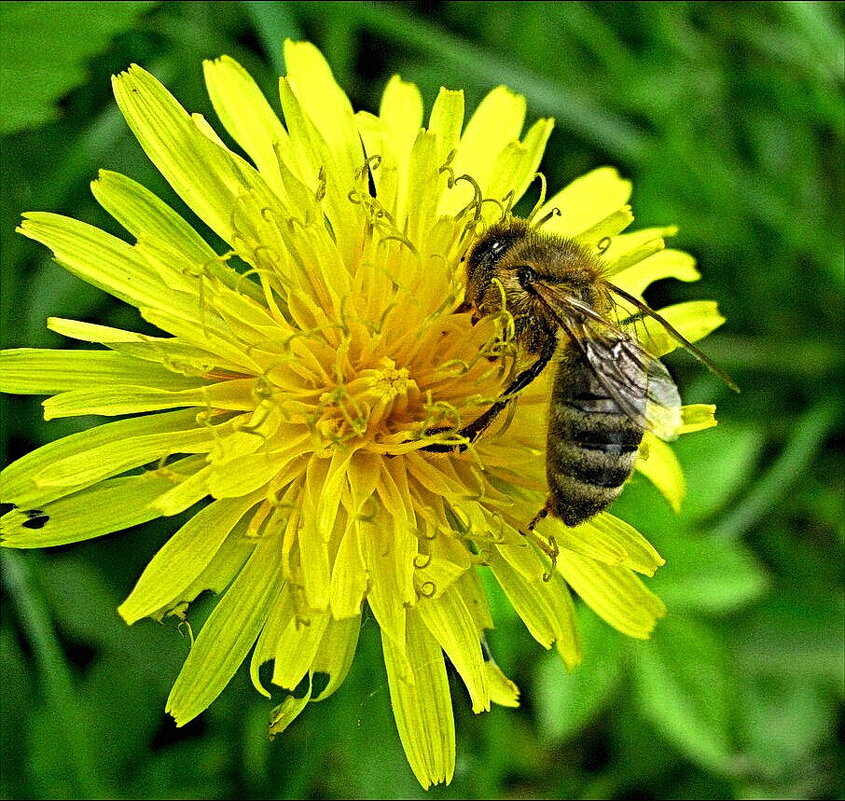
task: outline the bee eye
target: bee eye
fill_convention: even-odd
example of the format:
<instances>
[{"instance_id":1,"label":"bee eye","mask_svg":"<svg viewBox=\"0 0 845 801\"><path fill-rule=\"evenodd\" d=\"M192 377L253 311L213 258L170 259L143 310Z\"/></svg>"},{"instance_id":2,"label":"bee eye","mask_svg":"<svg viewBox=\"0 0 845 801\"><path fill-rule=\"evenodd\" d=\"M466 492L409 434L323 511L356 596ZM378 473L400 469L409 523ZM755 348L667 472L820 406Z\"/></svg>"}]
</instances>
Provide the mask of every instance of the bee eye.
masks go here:
<instances>
[{"instance_id":1,"label":"bee eye","mask_svg":"<svg viewBox=\"0 0 845 801\"><path fill-rule=\"evenodd\" d=\"M506 248L506 243L500 240L495 240L489 244L489 249L492 256L496 257L500 255Z\"/></svg>"}]
</instances>

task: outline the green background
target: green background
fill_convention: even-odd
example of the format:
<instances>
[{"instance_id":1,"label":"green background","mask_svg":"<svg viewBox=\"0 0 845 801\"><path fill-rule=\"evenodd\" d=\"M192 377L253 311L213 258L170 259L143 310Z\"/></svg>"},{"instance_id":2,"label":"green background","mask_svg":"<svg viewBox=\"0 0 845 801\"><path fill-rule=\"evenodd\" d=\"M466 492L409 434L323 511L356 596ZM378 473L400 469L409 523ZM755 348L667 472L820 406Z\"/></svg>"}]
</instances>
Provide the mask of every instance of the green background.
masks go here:
<instances>
[{"instance_id":1,"label":"green background","mask_svg":"<svg viewBox=\"0 0 845 801\"><path fill-rule=\"evenodd\" d=\"M501 82L527 95L530 117L553 115L558 121L542 166L553 190L593 167L611 163L634 180L637 225L677 223L682 229L672 244L696 255L705 278L695 286L662 281L649 292L653 305L695 298L717 298L730 322L704 344L709 354L734 376L744 391L735 396L684 353L669 360L687 402L718 402L720 426L678 443L691 489L680 518L643 481L633 481L613 510L651 537L668 561L651 585L671 610L649 643L627 641L582 608L585 663L572 677L533 641L502 598L493 597L497 628L489 638L500 665L523 689L523 707L473 717L463 687L452 681L459 741L454 784L428 792L430 798L834 798L843 794L843 468L842 388L843 292L843 5L833 3L585 3L497 2L351 3L194 2L0 3L2 337L4 346L67 346L43 325L48 314L137 328L135 313L52 265L46 250L12 232L22 211L51 209L118 231L94 204L87 187L99 167L120 170L174 200L127 130L110 95L109 76L136 61L157 74L186 106L216 121L201 83L201 60L229 53L249 69L272 99L284 36L310 39L322 49L356 107L376 111L383 86L393 72L419 84L429 107L439 86L466 89L469 108ZM311 707L273 743L265 736L269 704L254 692L242 672L209 711L179 731L163 713L164 701L189 645L175 628L145 621L128 630L114 612L151 556L178 525L171 519L83 544L44 551L2 553L2 797L7 798L402 798L424 796L406 764L393 723L375 624L367 620L353 671L337 695ZM4 398L5 459L97 421L91 419L42 422L37 399Z\"/></svg>"}]
</instances>

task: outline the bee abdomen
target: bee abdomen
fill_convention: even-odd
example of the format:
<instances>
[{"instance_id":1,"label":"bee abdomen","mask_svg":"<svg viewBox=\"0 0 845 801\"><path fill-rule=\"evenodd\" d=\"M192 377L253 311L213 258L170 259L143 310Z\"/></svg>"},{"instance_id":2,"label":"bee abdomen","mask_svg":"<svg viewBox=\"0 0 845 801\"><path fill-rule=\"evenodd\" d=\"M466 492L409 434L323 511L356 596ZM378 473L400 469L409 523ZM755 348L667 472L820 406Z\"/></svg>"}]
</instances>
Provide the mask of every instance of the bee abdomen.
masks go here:
<instances>
[{"instance_id":1,"label":"bee abdomen","mask_svg":"<svg viewBox=\"0 0 845 801\"><path fill-rule=\"evenodd\" d=\"M619 495L625 482L631 475L643 433L643 429L623 413L613 399L597 396L582 396L571 398L559 398L553 403L550 416L547 447L547 478L550 492L548 511L569 526L577 525L608 507Z\"/></svg>"}]
</instances>

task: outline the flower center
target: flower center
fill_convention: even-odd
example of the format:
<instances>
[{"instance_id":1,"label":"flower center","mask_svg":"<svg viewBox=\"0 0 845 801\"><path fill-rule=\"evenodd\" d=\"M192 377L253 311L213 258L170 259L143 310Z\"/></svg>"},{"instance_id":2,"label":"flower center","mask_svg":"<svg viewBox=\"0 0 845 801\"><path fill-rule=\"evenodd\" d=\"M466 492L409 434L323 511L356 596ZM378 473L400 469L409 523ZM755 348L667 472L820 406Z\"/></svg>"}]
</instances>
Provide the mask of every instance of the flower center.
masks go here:
<instances>
[{"instance_id":1,"label":"flower center","mask_svg":"<svg viewBox=\"0 0 845 801\"><path fill-rule=\"evenodd\" d=\"M400 432L410 423L409 404L416 408L420 406L420 394L419 387L406 367L397 367L393 359L384 356L374 366L360 369L351 380L323 393L320 398L318 407L319 419L316 424L317 431L331 442L349 443L357 438L377 443Z\"/></svg>"}]
</instances>

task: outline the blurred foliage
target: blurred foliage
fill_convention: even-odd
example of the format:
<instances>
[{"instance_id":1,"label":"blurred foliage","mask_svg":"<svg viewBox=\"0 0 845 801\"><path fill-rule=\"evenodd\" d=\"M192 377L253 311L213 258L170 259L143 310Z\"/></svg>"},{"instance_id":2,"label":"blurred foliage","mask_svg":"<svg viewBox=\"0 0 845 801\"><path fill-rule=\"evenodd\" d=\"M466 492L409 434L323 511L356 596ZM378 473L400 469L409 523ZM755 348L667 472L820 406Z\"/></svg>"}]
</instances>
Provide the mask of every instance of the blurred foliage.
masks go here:
<instances>
[{"instance_id":1,"label":"blurred foliage","mask_svg":"<svg viewBox=\"0 0 845 801\"><path fill-rule=\"evenodd\" d=\"M428 793L431 798L831 798L843 795L843 426L843 5L834 3L597 2L285 3L280 2L4 3L0 9L2 156L0 316L4 346L68 346L43 326L48 313L133 328L142 325L133 312L60 270L37 245L11 233L23 210L56 210L117 231L92 200L87 185L101 166L129 174L181 207L132 139L111 98L109 76L136 61L156 73L188 108L214 117L202 87L200 60L228 53L247 67L272 99L284 37L307 38L321 47L358 108L377 109L382 86L395 71L420 85L429 105L440 85L467 89L468 107L499 82L526 94L531 114L558 119L543 167L553 189L597 165L612 164L634 180L637 224L681 224L674 244L696 254L705 277L696 287L662 281L649 296L655 305L696 297L718 298L730 321L705 347L744 389L735 397L684 355L671 362L688 402L717 401L721 426L678 443L690 486L682 516L676 517L645 482L634 481L613 509L652 538L669 562L650 583L671 610L650 642L627 641L581 608L585 664L569 677L554 656L537 647L501 597L492 596L497 626L490 639L500 664L523 688L523 707L474 717L457 682L458 768L454 783ZM394 726L375 624L365 623L358 656L346 685L271 744L266 737L268 704L253 692L243 672L207 713L179 731L163 713L164 699L188 647L175 629L146 621L127 631L114 611L146 563L179 521L165 520L100 540L45 552L3 552L1 795L6 798L406 798L423 796L406 765ZM4 459L97 421L41 421L37 399L3 398Z\"/></svg>"}]
</instances>

